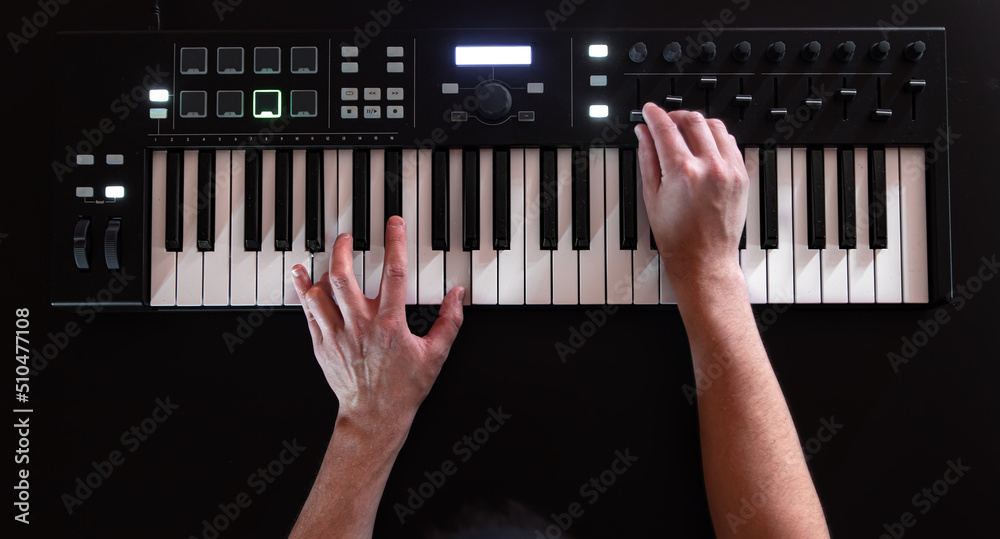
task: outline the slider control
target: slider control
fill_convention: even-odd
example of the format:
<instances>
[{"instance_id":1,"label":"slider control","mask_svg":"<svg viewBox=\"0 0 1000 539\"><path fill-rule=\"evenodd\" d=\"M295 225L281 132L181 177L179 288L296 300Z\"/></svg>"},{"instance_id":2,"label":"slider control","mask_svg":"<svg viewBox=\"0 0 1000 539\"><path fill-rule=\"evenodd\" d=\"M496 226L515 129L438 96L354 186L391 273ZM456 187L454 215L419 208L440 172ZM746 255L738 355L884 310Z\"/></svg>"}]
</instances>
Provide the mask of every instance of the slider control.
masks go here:
<instances>
[{"instance_id":1,"label":"slider control","mask_svg":"<svg viewBox=\"0 0 1000 539\"><path fill-rule=\"evenodd\" d=\"M76 267L81 270L90 270L89 254L90 248L89 234L90 218L79 218L74 229L73 244L73 250Z\"/></svg>"},{"instance_id":2,"label":"slider control","mask_svg":"<svg viewBox=\"0 0 1000 539\"><path fill-rule=\"evenodd\" d=\"M121 218L114 218L109 220L104 239L104 250L106 265L109 270L116 270L120 269L119 255L120 249L120 243L119 239Z\"/></svg>"}]
</instances>

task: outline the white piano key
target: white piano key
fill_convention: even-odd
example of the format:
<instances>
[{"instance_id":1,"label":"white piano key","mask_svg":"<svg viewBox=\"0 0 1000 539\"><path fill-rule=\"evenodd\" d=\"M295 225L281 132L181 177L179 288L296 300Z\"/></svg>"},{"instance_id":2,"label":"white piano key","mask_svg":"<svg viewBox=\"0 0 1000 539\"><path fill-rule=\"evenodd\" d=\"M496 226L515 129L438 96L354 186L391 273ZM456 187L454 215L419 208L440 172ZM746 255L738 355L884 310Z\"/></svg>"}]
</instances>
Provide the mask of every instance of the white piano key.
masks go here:
<instances>
[{"instance_id":1,"label":"white piano key","mask_svg":"<svg viewBox=\"0 0 1000 539\"><path fill-rule=\"evenodd\" d=\"M478 225L480 248L471 252L472 266L472 282L473 304L497 304L498 298L498 274L497 251L493 249L493 149L479 149L479 212L480 220Z\"/></svg>"},{"instance_id":2,"label":"white piano key","mask_svg":"<svg viewBox=\"0 0 1000 539\"><path fill-rule=\"evenodd\" d=\"M167 251L165 246L166 186L166 171L167 151L154 151L152 158L151 218L150 238L150 306L174 306L176 301L176 253Z\"/></svg>"},{"instance_id":3,"label":"white piano key","mask_svg":"<svg viewBox=\"0 0 1000 539\"><path fill-rule=\"evenodd\" d=\"M462 215L462 168L463 158L461 149L450 149L449 161L449 250L445 256L445 289L446 293L456 286L462 285L467 290L463 304L467 305L471 304L473 291L471 273L471 254L463 250Z\"/></svg>"},{"instance_id":4,"label":"white piano key","mask_svg":"<svg viewBox=\"0 0 1000 539\"><path fill-rule=\"evenodd\" d=\"M902 303L901 248L900 211L900 187L899 148L887 147L885 151L886 167L886 205L887 243L886 248L877 250L874 254L875 270L875 299L877 303Z\"/></svg>"},{"instance_id":5,"label":"white piano key","mask_svg":"<svg viewBox=\"0 0 1000 539\"><path fill-rule=\"evenodd\" d=\"M524 149L510 149L510 166L509 171L511 195L510 200L510 226L511 230L510 249L498 252L498 299L500 304L513 304L517 305L525 303L525 276L524 272L525 250L525 178Z\"/></svg>"},{"instance_id":6,"label":"white piano key","mask_svg":"<svg viewBox=\"0 0 1000 539\"><path fill-rule=\"evenodd\" d=\"M353 150L338 150L338 234L347 233L353 235ZM352 256L354 276L360 289L364 292L364 251L354 251Z\"/></svg>"},{"instance_id":7,"label":"white piano key","mask_svg":"<svg viewBox=\"0 0 1000 539\"><path fill-rule=\"evenodd\" d=\"M620 246L620 200L619 187L620 183L619 170L620 160L618 148L607 148L605 152L605 203L606 273L606 284L607 304L632 304L632 253L628 250L622 250Z\"/></svg>"},{"instance_id":8,"label":"white piano key","mask_svg":"<svg viewBox=\"0 0 1000 539\"><path fill-rule=\"evenodd\" d=\"M919 147L900 147L899 151L901 240L902 250L901 256L902 276L902 298L904 303L929 303L928 245L927 238L926 195L924 149Z\"/></svg>"},{"instance_id":9,"label":"white piano key","mask_svg":"<svg viewBox=\"0 0 1000 539\"><path fill-rule=\"evenodd\" d=\"M417 149L404 149L402 156L402 188L403 198L402 217L406 225L407 237L407 283L406 304L412 305L417 303L418 256L417 250L418 246L417 236L418 230L417 203L418 197L417 174Z\"/></svg>"},{"instance_id":10,"label":"white piano key","mask_svg":"<svg viewBox=\"0 0 1000 539\"><path fill-rule=\"evenodd\" d=\"M313 253L313 268L312 272L313 282L317 282L325 273L329 272L333 246L339 231L339 203L338 184L340 179L338 172L338 150L323 150L323 202L324 214L323 251Z\"/></svg>"},{"instance_id":11,"label":"white piano key","mask_svg":"<svg viewBox=\"0 0 1000 539\"><path fill-rule=\"evenodd\" d=\"M875 277L874 254L870 246L869 219L868 168L867 147L855 147L854 151L855 173L856 211L856 248L848 251L848 291L850 303L875 303Z\"/></svg>"},{"instance_id":12,"label":"white piano key","mask_svg":"<svg viewBox=\"0 0 1000 539\"><path fill-rule=\"evenodd\" d=\"M229 306L230 288L231 210L230 206L231 186L231 152L227 150L217 150L215 158L215 217L214 250L204 252L204 294L203 303L207 306Z\"/></svg>"},{"instance_id":13,"label":"white piano key","mask_svg":"<svg viewBox=\"0 0 1000 539\"><path fill-rule=\"evenodd\" d=\"M261 211L261 222L262 240L261 249L258 253L257 282L257 305L282 305L282 300L284 283L283 268L283 252L275 250L275 224L276 220L275 211L276 185L276 155L275 150L262 150L261 155L261 178L262 182Z\"/></svg>"},{"instance_id":14,"label":"white piano key","mask_svg":"<svg viewBox=\"0 0 1000 539\"><path fill-rule=\"evenodd\" d=\"M745 152L745 162L749 179L748 206L746 226L746 249L741 252L741 263L747 287L750 302L756 304L762 304L767 302L767 259L766 250L761 248L759 147L746 147Z\"/></svg>"},{"instance_id":15,"label":"white piano key","mask_svg":"<svg viewBox=\"0 0 1000 539\"><path fill-rule=\"evenodd\" d=\"M256 304L256 284L257 251L245 251L245 150L234 150L231 157L232 161L231 189L232 197L232 218L231 222L232 238L230 258L231 296L231 306L247 306Z\"/></svg>"},{"instance_id":16,"label":"white piano key","mask_svg":"<svg viewBox=\"0 0 1000 539\"><path fill-rule=\"evenodd\" d=\"M793 253L794 249L793 232L792 183L792 149L787 147L776 149L777 196L778 210L778 248L767 250L767 279L768 303L777 304L793 303L795 299Z\"/></svg>"},{"instance_id":17,"label":"white piano key","mask_svg":"<svg viewBox=\"0 0 1000 539\"><path fill-rule=\"evenodd\" d=\"M637 181L636 191L637 195L636 213L637 221L637 248L632 252L633 260L633 304L655 304L659 302L659 264L657 252L651 249L651 233L646 205L644 199L641 169L637 157L635 166Z\"/></svg>"},{"instance_id":18,"label":"white piano key","mask_svg":"<svg viewBox=\"0 0 1000 539\"><path fill-rule=\"evenodd\" d=\"M676 295L672 288L667 275L665 266L662 258L657 253L657 261L659 269L660 287L660 293L659 302L662 304L676 304L677 300Z\"/></svg>"},{"instance_id":19,"label":"white piano key","mask_svg":"<svg viewBox=\"0 0 1000 539\"><path fill-rule=\"evenodd\" d=\"M416 223L406 223L410 226L416 226L418 233L418 246L416 263L418 270L417 280L418 292L418 302L423 305L441 304L444 294L444 274L445 252L432 249L432 167L433 151L429 149L420 149L418 153L418 163L417 167L418 179L418 215Z\"/></svg>"},{"instance_id":20,"label":"white piano key","mask_svg":"<svg viewBox=\"0 0 1000 539\"><path fill-rule=\"evenodd\" d=\"M385 150L373 149L370 152L370 204L369 213L370 221L369 250L364 253L364 291L366 296L373 299L378 295L382 276L385 248L384 242L385 220L385 201L384 197L385 183L384 171L385 163Z\"/></svg>"},{"instance_id":21,"label":"white piano key","mask_svg":"<svg viewBox=\"0 0 1000 539\"><path fill-rule=\"evenodd\" d=\"M182 210L183 214L182 251L177 254L177 306L202 306L203 284L203 255L197 248L198 173L198 150L188 150L184 153L183 174L183 199Z\"/></svg>"},{"instance_id":22,"label":"white piano key","mask_svg":"<svg viewBox=\"0 0 1000 539\"><path fill-rule=\"evenodd\" d=\"M808 201L807 166L808 152L806 148L793 148L792 153L793 233L794 281L794 298L796 303L818 303L822 302L821 287L821 250L808 248ZM825 190L833 187L826 185Z\"/></svg>"},{"instance_id":23,"label":"white piano key","mask_svg":"<svg viewBox=\"0 0 1000 539\"><path fill-rule=\"evenodd\" d=\"M292 249L284 252L284 268L283 272L284 280L283 305L301 305L294 284L294 280L291 274L292 267L301 263L310 273L312 266L312 257L306 246L305 197L306 189L305 185L306 177L306 150L294 150L292 154L292 199L290 203L292 214L292 227L290 232L292 243Z\"/></svg>"},{"instance_id":24,"label":"white piano key","mask_svg":"<svg viewBox=\"0 0 1000 539\"><path fill-rule=\"evenodd\" d=\"M568 148L558 148L556 155L557 197L557 249L552 251L552 295L554 304L579 304L579 289L578 278L579 274L578 253L573 247L572 210L573 206L572 193L572 150Z\"/></svg>"},{"instance_id":25,"label":"white piano key","mask_svg":"<svg viewBox=\"0 0 1000 539\"><path fill-rule=\"evenodd\" d=\"M589 164L590 226L590 249L579 251L580 287L580 304L600 305L606 302L605 285L605 219L604 208L605 186L605 153L603 148L593 148L588 151Z\"/></svg>"},{"instance_id":26,"label":"white piano key","mask_svg":"<svg viewBox=\"0 0 1000 539\"><path fill-rule=\"evenodd\" d=\"M525 152L525 215L525 304L551 304L551 252L540 248L541 231L540 208L540 182L541 178L540 163L540 150L536 148L526 148Z\"/></svg>"},{"instance_id":27,"label":"white piano key","mask_svg":"<svg viewBox=\"0 0 1000 539\"><path fill-rule=\"evenodd\" d=\"M839 248L838 187L837 161L838 157L836 148L824 148L825 213L826 219L826 246L821 252L822 299L823 303L847 303L849 299L848 284L848 261L847 250Z\"/></svg>"}]
</instances>

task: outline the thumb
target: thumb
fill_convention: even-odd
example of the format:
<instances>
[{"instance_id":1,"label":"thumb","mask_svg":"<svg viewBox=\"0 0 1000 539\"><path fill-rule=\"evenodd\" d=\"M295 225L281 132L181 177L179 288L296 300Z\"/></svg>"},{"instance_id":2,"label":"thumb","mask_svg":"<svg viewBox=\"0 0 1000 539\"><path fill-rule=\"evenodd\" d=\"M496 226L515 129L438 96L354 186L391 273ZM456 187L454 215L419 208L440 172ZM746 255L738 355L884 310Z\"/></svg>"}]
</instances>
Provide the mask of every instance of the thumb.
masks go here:
<instances>
[{"instance_id":1,"label":"thumb","mask_svg":"<svg viewBox=\"0 0 1000 539\"><path fill-rule=\"evenodd\" d=\"M463 307L462 303L466 292L464 287L459 286L452 289L444 299L437 319L423 340L431 358L443 364L464 320Z\"/></svg>"}]
</instances>

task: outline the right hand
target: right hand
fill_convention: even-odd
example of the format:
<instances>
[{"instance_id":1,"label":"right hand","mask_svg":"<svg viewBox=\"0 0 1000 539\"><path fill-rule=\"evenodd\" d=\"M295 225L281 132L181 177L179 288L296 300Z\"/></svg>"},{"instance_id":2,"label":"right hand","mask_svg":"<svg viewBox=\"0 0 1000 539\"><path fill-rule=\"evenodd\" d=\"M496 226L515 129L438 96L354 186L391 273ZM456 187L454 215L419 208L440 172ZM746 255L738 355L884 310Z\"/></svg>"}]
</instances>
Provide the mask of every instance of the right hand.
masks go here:
<instances>
[{"instance_id":1,"label":"right hand","mask_svg":"<svg viewBox=\"0 0 1000 539\"><path fill-rule=\"evenodd\" d=\"M666 112L651 102L642 108L645 124L636 126L636 133L639 138L639 159L643 182L643 194L652 231L669 278L675 286L699 276L731 275L734 269L739 272L738 247L746 217L749 180L744 161L733 136L729 134L723 122L717 119L705 119L699 112L683 111Z\"/></svg>"}]
</instances>

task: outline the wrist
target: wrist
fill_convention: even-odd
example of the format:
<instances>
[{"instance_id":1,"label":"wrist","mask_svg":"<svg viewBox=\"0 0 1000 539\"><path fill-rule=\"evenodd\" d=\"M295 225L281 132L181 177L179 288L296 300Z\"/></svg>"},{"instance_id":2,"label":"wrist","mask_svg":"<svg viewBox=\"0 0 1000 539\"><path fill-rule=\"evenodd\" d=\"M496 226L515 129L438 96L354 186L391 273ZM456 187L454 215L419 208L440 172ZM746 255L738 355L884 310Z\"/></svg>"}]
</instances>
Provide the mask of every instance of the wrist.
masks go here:
<instances>
[{"instance_id":1,"label":"wrist","mask_svg":"<svg viewBox=\"0 0 1000 539\"><path fill-rule=\"evenodd\" d=\"M739 257L735 255L722 260L713 260L690 264L680 264L666 265L667 275L673 290L680 300L686 300L700 303L715 298L732 300L746 297L746 286L742 269L739 264Z\"/></svg>"},{"instance_id":2,"label":"wrist","mask_svg":"<svg viewBox=\"0 0 1000 539\"><path fill-rule=\"evenodd\" d=\"M334 437L341 437L343 441L360 448L372 456L383 456L387 459L393 460L405 441L409 430L409 422L404 427L388 421L361 417L350 413L338 412L334 430Z\"/></svg>"}]
</instances>

